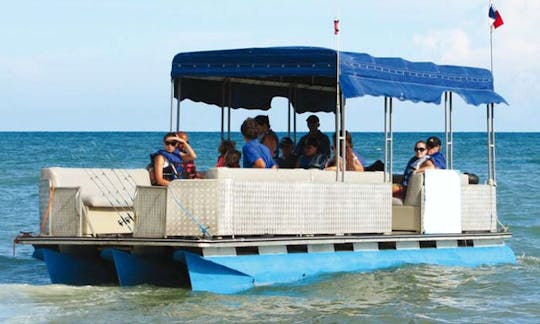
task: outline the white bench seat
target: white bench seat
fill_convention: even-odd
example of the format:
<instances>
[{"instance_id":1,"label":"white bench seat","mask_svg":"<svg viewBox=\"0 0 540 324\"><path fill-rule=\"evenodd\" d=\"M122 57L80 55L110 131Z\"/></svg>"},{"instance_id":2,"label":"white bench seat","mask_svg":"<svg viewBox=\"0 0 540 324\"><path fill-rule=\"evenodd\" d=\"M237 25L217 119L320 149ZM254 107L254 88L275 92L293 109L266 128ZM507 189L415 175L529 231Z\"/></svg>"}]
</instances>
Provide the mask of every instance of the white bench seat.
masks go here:
<instances>
[{"instance_id":1,"label":"white bench seat","mask_svg":"<svg viewBox=\"0 0 540 324\"><path fill-rule=\"evenodd\" d=\"M132 233L134 223L133 204L137 186L144 186L151 185L147 169L112 169L51 167L42 169L40 181L40 212L48 226L42 226L41 233L60 236L72 236L106 234L123 233Z\"/></svg>"}]
</instances>

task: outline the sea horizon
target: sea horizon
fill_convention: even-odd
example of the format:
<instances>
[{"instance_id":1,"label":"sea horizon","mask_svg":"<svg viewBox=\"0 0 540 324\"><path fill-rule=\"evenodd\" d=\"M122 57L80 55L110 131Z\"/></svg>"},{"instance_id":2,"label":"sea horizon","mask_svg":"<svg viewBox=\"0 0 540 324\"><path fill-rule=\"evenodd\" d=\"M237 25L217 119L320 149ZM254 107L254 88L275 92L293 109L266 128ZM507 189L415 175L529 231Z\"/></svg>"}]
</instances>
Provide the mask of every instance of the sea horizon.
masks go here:
<instances>
[{"instance_id":1,"label":"sea horizon","mask_svg":"<svg viewBox=\"0 0 540 324\"><path fill-rule=\"evenodd\" d=\"M168 132L168 130L128 130L18 130L8 131L0 130L0 134L3 133L161 133ZM514 134L533 134L540 133L540 131L499 131L495 130L495 133ZM444 134L444 131L415 131L411 130L409 131L393 131L393 133L427 133ZM189 130L182 130L191 133L220 133L220 130L200 130L195 131ZM485 131L453 131L454 135L456 133L488 133ZM384 133L384 131L350 131L353 133ZM287 130L273 130L277 133L287 133ZM321 130L322 132L329 133L333 133L334 131ZM297 133L307 133L307 130L297 131ZM240 131L231 131L231 133L240 133Z\"/></svg>"}]
</instances>

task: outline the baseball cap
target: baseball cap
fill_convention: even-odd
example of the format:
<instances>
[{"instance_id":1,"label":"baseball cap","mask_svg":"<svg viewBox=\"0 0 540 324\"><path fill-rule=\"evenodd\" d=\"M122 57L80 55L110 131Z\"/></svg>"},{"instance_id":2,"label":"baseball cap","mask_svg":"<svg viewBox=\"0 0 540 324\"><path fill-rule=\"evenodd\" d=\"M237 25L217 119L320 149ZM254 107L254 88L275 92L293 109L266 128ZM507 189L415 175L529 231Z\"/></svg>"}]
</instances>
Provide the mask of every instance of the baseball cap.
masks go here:
<instances>
[{"instance_id":1,"label":"baseball cap","mask_svg":"<svg viewBox=\"0 0 540 324\"><path fill-rule=\"evenodd\" d=\"M438 137L434 136L430 137L429 137L426 142L426 145L428 149L441 145L441 141Z\"/></svg>"}]
</instances>

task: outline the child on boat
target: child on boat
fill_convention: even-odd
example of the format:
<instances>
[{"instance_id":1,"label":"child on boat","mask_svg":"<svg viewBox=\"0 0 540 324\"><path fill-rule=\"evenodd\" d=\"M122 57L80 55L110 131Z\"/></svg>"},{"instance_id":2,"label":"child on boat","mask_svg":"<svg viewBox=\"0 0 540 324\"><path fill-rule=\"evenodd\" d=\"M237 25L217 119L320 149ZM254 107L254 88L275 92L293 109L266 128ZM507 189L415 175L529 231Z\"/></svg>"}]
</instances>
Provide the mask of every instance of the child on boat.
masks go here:
<instances>
[{"instance_id":1,"label":"child on boat","mask_svg":"<svg viewBox=\"0 0 540 324\"><path fill-rule=\"evenodd\" d=\"M185 179L192 179L201 178L198 172L197 173L195 162L194 163L195 158L191 159L185 159L182 165L183 169L182 178ZM180 131L176 133L178 137L184 141L178 143L178 149L185 154L188 149L186 145L189 145L189 138L187 133Z\"/></svg>"},{"instance_id":2,"label":"child on boat","mask_svg":"<svg viewBox=\"0 0 540 324\"><path fill-rule=\"evenodd\" d=\"M151 163L146 167L149 170L151 183L155 185L167 186L171 181L182 178L184 160L185 161L193 161L197 156L187 141L181 138L174 132L169 132L163 138L164 148L150 155ZM178 147L179 142L183 144L183 152Z\"/></svg>"},{"instance_id":3,"label":"child on boat","mask_svg":"<svg viewBox=\"0 0 540 324\"><path fill-rule=\"evenodd\" d=\"M240 164L241 154L242 153L237 150L233 149L226 152L224 159L225 161L225 165L223 166L230 168L240 168Z\"/></svg>"},{"instance_id":4,"label":"child on boat","mask_svg":"<svg viewBox=\"0 0 540 324\"><path fill-rule=\"evenodd\" d=\"M218 148L219 155L217 160L216 167L225 167L225 156L228 151L235 150L235 146L236 144L234 141L228 140L223 139L220 144Z\"/></svg>"}]
</instances>

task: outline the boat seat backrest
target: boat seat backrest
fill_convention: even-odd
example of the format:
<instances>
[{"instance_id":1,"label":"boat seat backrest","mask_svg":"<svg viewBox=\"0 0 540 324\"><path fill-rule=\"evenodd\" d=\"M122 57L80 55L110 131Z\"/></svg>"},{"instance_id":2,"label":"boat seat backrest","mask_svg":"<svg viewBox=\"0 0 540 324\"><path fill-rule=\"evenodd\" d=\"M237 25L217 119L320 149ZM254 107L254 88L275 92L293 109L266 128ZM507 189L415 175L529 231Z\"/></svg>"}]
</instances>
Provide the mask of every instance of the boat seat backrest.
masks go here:
<instances>
[{"instance_id":1,"label":"boat seat backrest","mask_svg":"<svg viewBox=\"0 0 540 324\"><path fill-rule=\"evenodd\" d=\"M309 170L299 169L267 169L245 168L231 168L222 167L218 168L212 168L207 171L207 179L228 179L243 180L266 181L280 181L284 180L295 181L310 181L311 177Z\"/></svg>"},{"instance_id":2,"label":"boat seat backrest","mask_svg":"<svg viewBox=\"0 0 540 324\"><path fill-rule=\"evenodd\" d=\"M419 174L413 173L410 177L403 205L420 207L421 203L421 196L422 190L424 183L424 174ZM461 174L461 185L468 185L469 177L465 174Z\"/></svg>"},{"instance_id":3,"label":"boat seat backrest","mask_svg":"<svg viewBox=\"0 0 540 324\"><path fill-rule=\"evenodd\" d=\"M335 172L315 169L306 170L304 169L255 169L233 168L213 168L207 171L207 179L226 179L243 180L266 181L288 181L311 182L322 183L335 182L336 176ZM368 172L359 172L347 171L345 175L345 182L356 183L384 183L384 173L380 171Z\"/></svg>"},{"instance_id":4,"label":"boat seat backrest","mask_svg":"<svg viewBox=\"0 0 540 324\"><path fill-rule=\"evenodd\" d=\"M54 167L41 170L41 179L48 179L50 187L55 188L79 188L79 194L82 201L86 206L95 207L132 207L135 194L136 186L146 186L150 185L150 181L147 169L109 169L87 168L69 168Z\"/></svg>"},{"instance_id":5,"label":"boat seat backrest","mask_svg":"<svg viewBox=\"0 0 540 324\"><path fill-rule=\"evenodd\" d=\"M384 183L384 172L380 171L359 172L351 171L345 171L345 182L350 183L373 184L378 183ZM325 183L336 182L336 171L328 171L311 169L312 182L321 183L321 182ZM341 179L341 172L339 175L339 179Z\"/></svg>"},{"instance_id":6,"label":"boat seat backrest","mask_svg":"<svg viewBox=\"0 0 540 324\"><path fill-rule=\"evenodd\" d=\"M420 173L414 173L409 177L408 185L404 201L402 205L419 207L421 204L421 197L422 189L424 182L424 175Z\"/></svg>"}]
</instances>

